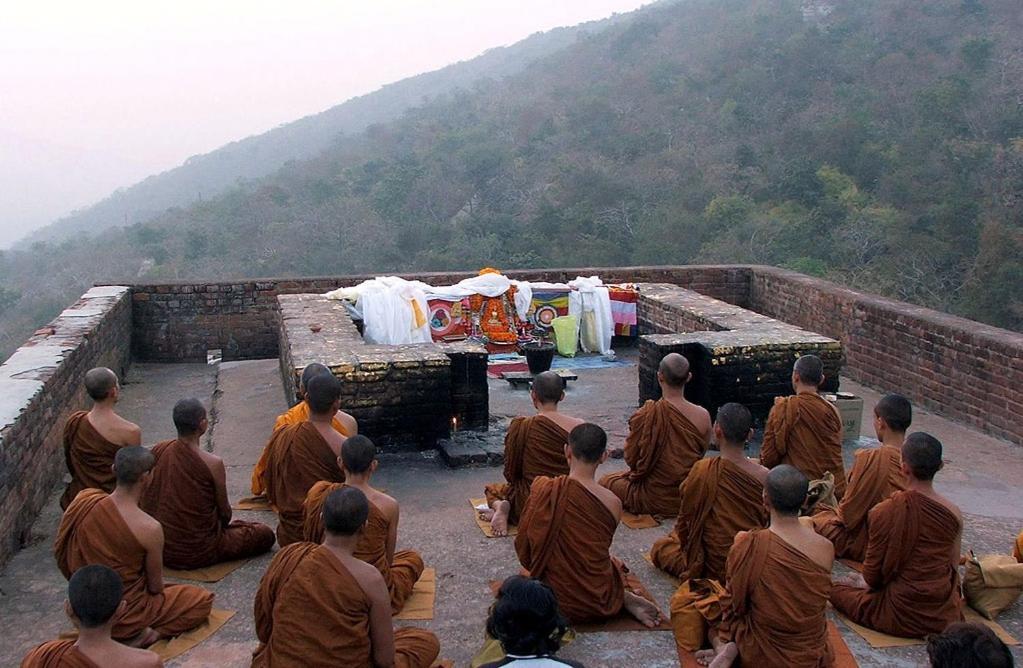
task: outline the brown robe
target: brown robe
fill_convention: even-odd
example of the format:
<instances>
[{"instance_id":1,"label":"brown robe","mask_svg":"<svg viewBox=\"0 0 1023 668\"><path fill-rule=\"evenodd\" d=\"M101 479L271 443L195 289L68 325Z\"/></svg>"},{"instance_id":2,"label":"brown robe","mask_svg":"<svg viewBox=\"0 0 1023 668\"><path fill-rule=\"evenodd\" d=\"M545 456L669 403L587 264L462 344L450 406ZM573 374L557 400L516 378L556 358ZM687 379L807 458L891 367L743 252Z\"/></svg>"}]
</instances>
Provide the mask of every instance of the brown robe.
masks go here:
<instances>
[{"instance_id":1,"label":"brown robe","mask_svg":"<svg viewBox=\"0 0 1023 668\"><path fill-rule=\"evenodd\" d=\"M1023 563L1023 532L1022 530L1018 536L1017 536L1013 551L1013 556L1016 558L1017 562Z\"/></svg>"},{"instance_id":2,"label":"brown robe","mask_svg":"<svg viewBox=\"0 0 1023 668\"><path fill-rule=\"evenodd\" d=\"M411 594L414 585L424 570L423 560L417 552L410 550L396 551L390 564L387 558L387 543L390 530L390 523L382 511L371 502L368 518L353 555L358 559L375 566L382 575L388 587L391 599L392 613L398 614ZM304 503L303 533L305 542L322 543L324 528L321 514L324 501L331 492L343 488L345 484L320 481L311 488Z\"/></svg>"},{"instance_id":3,"label":"brown robe","mask_svg":"<svg viewBox=\"0 0 1023 668\"><path fill-rule=\"evenodd\" d=\"M164 531L164 565L170 568L187 570L208 566L216 563L254 556L268 551L275 543L275 535L270 527L260 523L236 520L225 524L219 514L214 477L198 452L188 444L172 440L159 443L152 450L156 460L151 479L140 501L141 508L160 522Z\"/></svg>"},{"instance_id":4,"label":"brown robe","mask_svg":"<svg viewBox=\"0 0 1023 668\"><path fill-rule=\"evenodd\" d=\"M664 399L648 401L629 419L630 430L624 449L624 457L629 467L628 471L605 475L599 483L615 493L622 501L625 509L636 514L650 514L664 517L677 515L680 502L680 487L694 464L704 456L709 446L706 438L680 410Z\"/></svg>"},{"instance_id":5,"label":"brown robe","mask_svg":"<svg viewBox=\"0 0 1023 668\"><path fill-rule=\"evenodd\" d=\"M837 557L863 562L867 541L867 516L872 508L896 492L905 489L906 481L901 469L901 452L894 447L863 448L856 452L854 464L848 476L848 485L844 496L837 508L825 507L813 515L812 519L816 531L833 542Z\"/></svg>"},{"instance_id":6,"label":"brown robe","mask_svg":"<svg viewBox=\"0 0 1023 668\"><path fill-rule=\"evenodd\" d=\"M70 416L65 425L63 435L63 444L66 463L71 478L60 500L61 509L66 509L80 491L87 488L100 489L106 492L112 492L115 486L115 478L112 468L117 451L123 446L110 442L99 433L89 420L87 411L77 411Z\"/></svg>"},{"instance_id":7,"label":"brown robe","mask_svg":"<svg viewBox=\"0 0 1023 668\"><path fill-rule=\"evenodd\" d=\"M845 492L846 484L842 455L842 423L833 406L817 393L801 393L792 396L776 398L765 427L760 459L763 466L770 469L780 464L791 464L812 480L823 478L825 472L830 471L834 476L836 500L841 500Z\"/></svg>"},{"instance_id":8,"label":"brown robe","mask_svg":"<svg viewBox=\"0 0 1023 668\"><path fill-rule=\"evenodd\" d=\"M166 585L160 594L148 592L145 565L146 552L106 493L99 490L88 489L79 494L63 515L55 542L55 557L60 570L67 579L80 567L93 564L104 564L116 571L122 579L127 607L113 628L112 637L118 640L130 639L150 627L166 636L176 636L205 622L212 608L213 593L192 585Z\"/></svg>"},{"instance_id":9,"label":"brown robe","mask_svg":"<svg viewBox=\"0 0 1023 668\"><path fill-rule=\"evenodd\" d=\"M539 476L555 477L568 474L569 469L564 450L570 434L552 420L540 414L529 417L516 417L511 423L505 438L504 465L504 477L508 483L488 485L485 490L488 506L497 500L508 500L510 504L509 524L517 524L528 497L531 484Z\"/></svg>"},{"instance_id":10,"label":"brown robe","mask_svg":"<svg viewBox=\"0 0 1023 668\"><path fill-rule=\"evenodd\" d=\"M276 668L332 668L336 666L373 666L370 632L370 600L358 582L327 547L301 541L282 549L274 558L261 581L256 596L254 610L256 631L260 643L252 662L253 668L271 667ZM432 632L406 627L395 630L395 666L402 668L430 668L439 653L439 644Z\"/></svg>"},{"instance_id":11,"label":"brown robe","mask_svg":"<svg viewBox=\"0 0 1023 668\"><path fill-rule=\"evenodd\" d=\"M308 421L310 416L310 410L308 405L305 401L301 401L287 411L276 418L272 433L271 440L264 448L251 474L251 491L253 495L260 496L265 494L266 490L263 478L267 465L270 444L273 440L273 435L284 427ZM333 429L346 438L349 435L339 419L335 417L332 422Z\"/></svg>"},{"instance_id":12,"label":"brown robe","mask_svg":"<svg viewBox=\"0 0 1023 668\"><path fill-rule=\"evenodd\" d=\"M303 506L308 492L314 484L322 480L330 482L344 482L344 477L337 462L337 455L311 422L301 422L277 431L268 446L267 467L263 476L267 497L279 516L277 535L279 545L283 547L294 542L301 541L303 536Z\"/></svg>"},{"instance_id":13,"label":"brown robe","mask_svg":"<svg viewBox=\"0 0 1023 668\"><path fill-rule=\"evenodd\" d=\"M835 584L830 599L835 608L858 624L895 636L915 638L942 632L949 624L963 620L957 560L952 554L963 525L957 517L941 503L917 492L908 490L896 493L869 512L869 532L862 576L870 588L864 589Z\"/></svg>"},{"instance_id":14,"label":"brown robe","mask_svg":"<svg viewBox=\"0 0 1023 668\"><path fill-rule=\"evenodd\" d=\"M51 641L38 646L29 652L24 658L21 664L21 668L103 668L91 660L76 647L76 640L69 639Z\"/></svg>"},{"instance_id":15,"label":"brown robe","mask_svg":"<svg viewBox=\"0 0 1023 668\"><path fill-rule=\"evenodd\" d=\"M655 566L683 580L694 578L709 578L724 583L726 560L737 532L765 527L770 518L763 504L763 488L761 483L732 462L720 457L702 459L694 465L681 490L682 501L674 532L656 541L651 550L651 558Z\"/></svg>"},{"instance_id":16,"label":"brown robe","mask_svg":"<svg viewBox=\"0 0 1023 668\"><path fill-rule=\"evenodd\" d=\"M735 641L739 654L739 666L760 668L782 666L794 668L821 668L834 665L834 652L828 639L826 611L831 583L831 573L768 529L761 529L739 534L727 559L727 588L721 601L722 617L719 633L722 641Z\"/></svg>"}]
</instances>

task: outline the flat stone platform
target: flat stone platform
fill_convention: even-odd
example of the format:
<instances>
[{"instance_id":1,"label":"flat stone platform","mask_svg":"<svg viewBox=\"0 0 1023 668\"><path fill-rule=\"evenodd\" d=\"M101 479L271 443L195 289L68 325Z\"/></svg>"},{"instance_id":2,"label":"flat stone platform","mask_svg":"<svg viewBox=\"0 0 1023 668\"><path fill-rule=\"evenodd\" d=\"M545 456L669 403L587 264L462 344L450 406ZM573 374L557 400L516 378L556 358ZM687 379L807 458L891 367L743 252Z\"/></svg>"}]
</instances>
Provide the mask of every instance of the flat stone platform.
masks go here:
<instances>
[{"instance_id":1,"label":"flat stone platform","mask_svg":"<svg viewBox=\"0 0 1023 668\"><path fill-rule=\"evenodd\" d=\"M416 548L439 574L435 620L413 623L436 632L442 643L442 655L464 668L482 642L484 620L491 600L487 582L515 573L518 567L511 539L485 539L472 520L466 499L482 495L483 485L501 478L499 467L448 469L432 452L383 455L376 481L403 504L398 548ZM142 425L146 445L174 436L169 412L176 398L196 396L215 407L210 447L227 461L229 492L233 500L248 493L249 475L276 415L286 408L277 359L209 365L134 365L125 385L121 412ZM1006 553L1023 523L1018 481L1023 478L1023 450L919 410L913 426L936 434L946 446L947 467L939 476L939 488L961 506L966 516L964 549ZM53 562L52 543L59 516L57 488L35 526L32 544L15 556L0 577L0 666L16 666L29 648L71 627L61 612L67 585ZM252 616L253 597L270 555L253 560L210 588L218 596L214 605L239 611L220 632L169 666L247 667L256 642ZM627 432L626 419L635 408L636 366L578 371L580 378L568 388L564 411L602 424L609 432L612 447L621 447ZM561 653L592 668L606 666L668 667L678 665L670 632L587 633ZM671 529L667 522L660 528L636 531L620 526L612 548L641 578L665 609L674 587L671 579L652 568L641 557L654 541ZM927 660L921 647L875 651L846 629L844 635L861 666L924 666ZM511 389L503 380L489 380L491 423L498 430L514 415L531 411L528 393ZM998 620L1016 637L1023 637L1023 607L1018 602ZM843 379L842 388L864 397L867 418L879 394ZM239 517L275 523L272 513L236 513ZM601 473L624 468L622 460L608 461ZM619 350L620 358L636 359L636 350ZM1016 661L1023 661L1023 651L1015 648Z\"/></svg>"}]
</instances>

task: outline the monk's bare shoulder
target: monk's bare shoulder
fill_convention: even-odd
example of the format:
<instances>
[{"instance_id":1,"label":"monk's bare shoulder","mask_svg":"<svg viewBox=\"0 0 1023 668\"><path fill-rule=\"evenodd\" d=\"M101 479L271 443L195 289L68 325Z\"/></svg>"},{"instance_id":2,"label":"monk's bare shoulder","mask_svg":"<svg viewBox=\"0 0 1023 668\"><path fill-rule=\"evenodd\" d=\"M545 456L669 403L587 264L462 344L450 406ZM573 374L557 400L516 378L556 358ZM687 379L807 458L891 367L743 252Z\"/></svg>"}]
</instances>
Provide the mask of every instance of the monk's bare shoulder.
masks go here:
<instances>
[{"instance_id":1,"label":"monk's bare shoulder","mask_svg":"<svg viewBox=\"0 0 1023 668\"><path fill-rule=\"evenodd\" d=\"M133 668L158 668L164 665L159 655L154 652L142 649L123 647L119 656L115 657L119 664Z\"/></svg>"},{"instance_id":2,"label":"monk's bare shoulder","mask_svg":"<svg viewBox=\"0 0 1023 668\"><path fill-rule=\"evenodd\" d=\"M142 430L138 425L119 416L114 413L113 420L109 426L116 435L117 439L111 439L120 444L131 446L137 445L141 445Z\"/></svg>"},{"instance_id":3,"label":"monk's bare shoulder","mask_svg":"<svg viewBox=\"0 0 1023 668\"><path fill-rule=\"evenodd\" d=\"M358 434L358 424L356 419L351 415L343 411L337 411L336 417L350 437Z\"/></svg>"},{"instance_id":4,"label":"monk's bare shoulder","mask_svg":"<svg viewBox=\"0 0 1023 668\"><path fill-rule=\"evenodd\" d=\"M606 488L595 483L592 486L587 484L587 489L597 497L608 509L617 520L620 520L623 509L622 503L618 496Z\"/></svg>"},{"instance_id":5,"label":"monk's bare shoulder","mask_svg":"<svg viewBox=\"0 0 1023 668\"><path fill-rule=\"evenodd\" d=\"M545 415L545 416L567 432L569 432L577 426L584 423L584 420L560 413L556 413Z\"/></svg>"},{"instance_id":6,"label":"monk's bare shoulder","mask_svg":"<svg viewBox=\"0 0 1023 668\"><path fill-rule=\"evenodd\" d=\"M381 491L373 489L369 496L369 500L380 509L381 512L391 520L399 514L399 504L396 499Z\"/></svg>"},{"instance_id":7,"label":"monk's bare shoulder","mask_svg":"<svg viewBox=\"0 0 1023 668\"><path fill-rule=\"evenodd\" d=\"M343 437L332 428L330 428L325 430L319 429L321 435L335 454L339 456L345 437Z\"/></svg>"},{"instance_id":8,"label":"monk's bare shoulder","mask_svg":"<svg viewBox=\"0 0 1023 668\"><path fill-rule=\"evenodd\" d=\"M743 470L749 475L757 480L763 485L769 472L767 468L761 465L758 459L747 459L743 464Z\"/></svg>"},{"instance_id":9,"label":"monk's bare shoulder","mask_svg":"<svg viewBox=\"0 0 1023 668\"><path fill-rule=\"evenodd\" d=\"M349 559L344 564L351 574L360 584L369 595L371 588L381 586L386 589L386 583L378 569L374 566L356 559Z\"/></svg>"},{"instance_id":10,"label":"monk's bare shoulder","mask_svg":"<svg viewBox=\"0 0 1023 668\"><path fill-rule=\"evenodd\" d=\"M200 448L198 451L200 457L211 473L215 475L221 472L227 473L222 458L212 453L206 451Z\"/></svg>"},{"instance_id":11,"label":"monk's bare shoulder","mask_svg":"<svg viewBox=\"0 0 1023 668\"><path fill-rule=\"evenodd\" d=\"M805 532L805 540L808 547L807 554L812 560L828 570L832 568L834 562L835 554L834 544L826 538L818 534L811 528Z\"/></svg>"},{"instance_id":12,"label":"monk's bare shoulder","mask_svg":"<svg viewBox=\"0 0 1023 668\"><path fill-rule=\"evenodd\" d=\"M956 505L950 500L939 494L935 493L933 498L940 503L955 516L961 526L963 523L963 518L962 513L958 506Z\"/></svg>"}]
</instances>

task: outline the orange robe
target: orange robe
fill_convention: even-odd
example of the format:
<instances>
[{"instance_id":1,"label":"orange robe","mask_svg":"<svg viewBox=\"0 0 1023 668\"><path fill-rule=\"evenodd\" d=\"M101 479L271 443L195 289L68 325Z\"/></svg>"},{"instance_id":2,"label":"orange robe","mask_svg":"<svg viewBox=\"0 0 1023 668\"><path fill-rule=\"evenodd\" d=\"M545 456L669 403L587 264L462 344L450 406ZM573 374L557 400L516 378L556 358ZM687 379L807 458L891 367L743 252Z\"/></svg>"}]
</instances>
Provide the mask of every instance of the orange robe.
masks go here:
<instances>
[{"instance_id":1,"label":"orange robe","mask_svg":"<svg viewBox=\"0 0 1023 668\"><path fill-rule=\"evenodd\" d=\"M199 568L225 561L245 558L268 552L275 542L274 532L269 526L259 523L236 520L225 524L218 511L215 482L213 475L197 451L187 444L172 440L159 443L152 450L156 460L150 481L140 501L141 508L160 522L163 528L165 540L163 558L166 567L185 570Z\"/></svg>"},{"instance_id":2,"label":"orange robe","mask_svg":"<svg viewBox=\"0 0 1023 668\"><path fill-rule=\"evenodd\" d=\"M90 659L75 646L76 640L69 639L51 641L38 646L29 652L22 661L21 668L103 668Z\"/></svg>"},{"instance_id":3,"label":"orange robe","mask_svg":"<svg viewBox=\"0 0 1023 668\"><path fill-rule=\"evenodd\" d=\"M303 506L309 490L319 481L344 482L344 477L337 462L337 455L311 422L302 422L277 430L268 446L267 467L263 476L267 497L279 515L277 531L278 544L282 547L301 540L303 535Z\"/></svg>"},{"instance_id":4,"label":"orange robe","mask_svg":"<svg viewBox=\"0 0 1023 668\"><path fill-rule=\"evenodd\" d=\"M272 434L284 427L308 421L310 414L309 406L305 401L301 401L276 418ZM269 449L269 442L264 448L251 474L251 491L253 495L260 496L266 494L266 489L262 479L267 466L267 460ZM349 435L339 419L335 416L332 422L333 428L340 434L345 437Z\"/></svg>"},{"instance_id":5,"label":"orange robe","mask_svg":"<svg viewBox=\"0 0 1023 668\"><path fill-rule=\"evenodd\" d=\"M123 446L110 442L98 432L89 420L87 411L79 411L72 414L65 424L63 438L64 455L71 478L60 500L61 509L66 509L81 490L89 488L100 489L106 492L112 492L115 486L115 478L112 468L117 451Z\"/></svg>"},{"instance_id":6,"label":"orange robe","mask_svg":"<svg viewBox=\"0 0 1023 668\"><path fill-rule=\"evenodd\" d=\"M648 401L629 419L630 432L624 448L624 457L629 467L628 471L605 475L599 483L615 493L622 501L625 509L636 514L646 513L659 516L673 516L678 513L680 501L679 489L694 464L704 456L709 446L706 438L680 410L664 399Z\"/></svg>"},{"instance_id":7,"label":"orange robe","mask_svg":"<svg viewBox=\"0 0 1023 668\"><path fill-rule=\"evenodd\" d=\"M1016 540L1013 552L1013 556L1016 558L1017 562L1023 563L1023 531L1021 531Z\"/></svg>"},{"instance_id":8,"label":"orange robe","mask_svg":"<svg viewBox=\"0 0 1023 668\"><path fill-rule=\"evenodd\" d=\"M509 524L517 524L528 497L531 484L539 476L555 477L568 474L569 469L564 450L569 434L551 419L540 415L528 417L517 417L512 420L505 438L504 465L504 477L508 483L488 485L485 490L488 506L497 500L508 500L510 504Z\"/></svg>"},{"instance_id":9,"label":"orange robe","mask_svg":"<svg viewBox=\"0 0 1023 668\"><path fill-rule=\"evenodd\" d=\"M831 583L831 572L813 561L767 528L739 534L727 559L727 588L721 601L722 617L719 633L722 640L735 642L739 652L739 665L745 668L761 668L779 666L798 668L821 668L834 665L834 652L828 640L826 611Z\"/></svg>"},{"instance_id":10,"label":"orange robe","mask_svg":"<svg viewBox=\"0 0 1023 668\"><path fill-rule=\"evenodd\" d=\"M801 393L793 396L776 398L765 427L761 452L761 464L769 469L781 464L791 464L812 480L821 479L828 470L834 475L836 499L841 500L845 492L846 482L842 457L842 423L833 406L816 393Z\"/></svg>"},{"instance_id":11,"label":"orange robe","mask_svg":"<svg viewBox=\"0 0 1023 668\"><path fill-rule=\"evenodd\" d=\"M695 464L681 489L682 501L674 531L666 537L656 541L651 550L651 558L655 566L683 580L694 578L709 578L724 582L726 560L737 532L766 527L769 516L763 504L763 485L735 464L720 457L702 459Z\"/></svg>"},{"instance_id":12,"label":"orange robe","mask_svg":"<svg viewBox=\"0 0 1023 668\"><path fill-rule=\"evenodd\" d=\"M867 542L867 516L872 508L896 492L905 489L906 480L901 470L901 452L893 447L862 448L856 452L853 466L848 477L848 485L844 496L837 509L826 507L815 513L812 519L816 531L833 542L837 557L863 561Z\"/></svg>"},{"instance_id":13,"label":"orange robe","mask_svg":"<svg viewBox=\"0 0 1023 668\"><path fill-rule=\"evenodd\" d=\"M166 585L160 594L148 592L145 567L146 552L105 492L89 489L79 494L63 515L55 543L55 557L60 570L67 579L80 567L93 564L105 565L116 571L122 579L127 607L113 628L112 637L119 640L131 639L149 626L165 636L176 636L201 624L208 618L214 597L213 593L192 585Z\"/></svg>"},{"instance_id":14,"label":"orange robe","mask_svg":"<svg viewBox=\"0 0 1023 668\"><path fill-rule=\"evenodd\" d=\"M915 638L941 632L950 624L962 620L962 604L957 566L958 558L952 555L963 525L954 514L941 503L914 491L906 490L897 493L871 510L868 518L869 534L864 563L863 576L870 590L835 584L830 599L835 608L858 624L895 636Z\"/></svg>"},{"instance_id":15,"label":"orange robe","mask_svg":"<svg viewBox=\"0 0 1023 668\"><path fill-rule=\"evenodd\" d=\"M396 551L390 563L387 558L387 543L390 531L390 521L376 505L369 503L370 513L354 552L355 557L376 567L387 583L391 599L392 612L398 614L411 594L414 585L424 570L423 560L417 552L410 550ZM324 501L330 493L345 486L345 484L320 481L311 488L305 500L303 530L305 542L322 543L324 531L321 513Z\"/></svg>"},{"instance_id":16,"label":"orange robe","mask_svg":"<svg viewBox=\"0 0 1023 668\"><path fill-rule=\"evenodd\" d=\"M276 668L332 668L338 666L373 666L370 634L370 600L358 582L337 558L325 547L305 542L290 545L277 553L260 582L254 606L256 632L260 643L252 662L253 668L271 667ZM432 632L406 627L395 630L395 665L399 668L430 668L439 653L439 644Z\"/></svg>"}]
</instances>

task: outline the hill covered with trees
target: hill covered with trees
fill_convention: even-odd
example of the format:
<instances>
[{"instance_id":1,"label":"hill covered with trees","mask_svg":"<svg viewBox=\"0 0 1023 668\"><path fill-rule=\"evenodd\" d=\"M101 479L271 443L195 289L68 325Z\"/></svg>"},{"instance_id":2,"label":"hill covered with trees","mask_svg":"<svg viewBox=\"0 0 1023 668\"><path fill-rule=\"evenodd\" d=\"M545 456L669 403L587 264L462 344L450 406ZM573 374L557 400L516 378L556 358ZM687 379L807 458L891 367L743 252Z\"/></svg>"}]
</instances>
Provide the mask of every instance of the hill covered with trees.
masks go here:
<instances>
[{"instance_id":1,"label":"hill covered with trees","mask_svg":"<svg viewBox=\"0 0 1023 668\"><path fill-rule=\"evenodd\" d=\"M94 280L323 274L464 268L722 262L751 262L786 266L861 288L1023 331L1023 21L1017 0L865 0L829 3L788 0L686 0L645 9L532 62L515 75L442 94L396 119L333 142L316 156L192 206L167 210L147 223L5 254L0 265L0 319L8 350Z\"/></svg>"}]
</instances>

